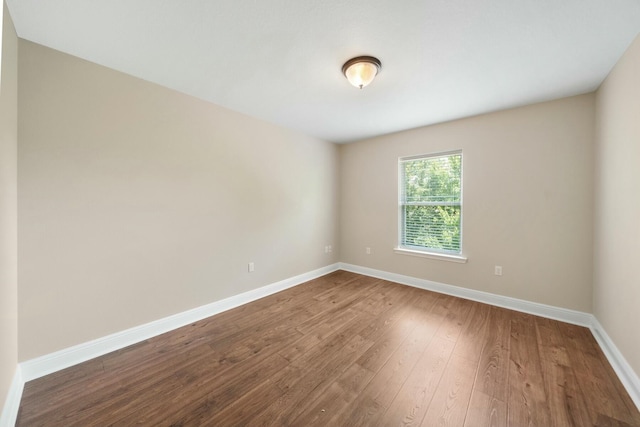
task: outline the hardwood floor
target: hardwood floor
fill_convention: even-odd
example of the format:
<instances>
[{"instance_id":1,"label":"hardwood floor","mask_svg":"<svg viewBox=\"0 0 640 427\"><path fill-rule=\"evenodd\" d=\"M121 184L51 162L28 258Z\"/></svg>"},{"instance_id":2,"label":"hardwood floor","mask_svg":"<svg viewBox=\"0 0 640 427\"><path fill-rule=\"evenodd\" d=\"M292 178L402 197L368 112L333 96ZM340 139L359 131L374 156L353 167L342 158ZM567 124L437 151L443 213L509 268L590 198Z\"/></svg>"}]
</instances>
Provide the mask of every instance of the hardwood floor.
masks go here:
<instances>
[{"instance_id":1,"label":"hardwood floor","mask_svg":"<svg viewBox=\"0 0 640 427\"><path fill-rule=\"evenodd\" d=\"M288 290L25 384L17 426L342 426L640 426L640 415L591 335L588 329L342 271L338 271Z\"/></svg>"}]
</instances>

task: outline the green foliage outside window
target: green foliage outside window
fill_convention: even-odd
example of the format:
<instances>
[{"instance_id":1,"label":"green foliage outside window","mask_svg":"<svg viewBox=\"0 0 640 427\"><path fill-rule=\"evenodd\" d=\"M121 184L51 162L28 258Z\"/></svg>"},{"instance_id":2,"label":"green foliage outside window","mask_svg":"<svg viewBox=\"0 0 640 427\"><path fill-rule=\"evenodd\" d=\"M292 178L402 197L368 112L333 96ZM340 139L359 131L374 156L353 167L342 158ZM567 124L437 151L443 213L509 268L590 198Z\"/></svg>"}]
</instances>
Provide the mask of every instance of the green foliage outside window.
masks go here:
<instances>
[{"instance_id":1,"label":"green foliage outside window","mask_svg":"<svg viewBox=\"0 0 640 427\"><path fill-rule=\"evenodd\" d=\"M401 199L402 231L401 242L402 246L456 253L461 253L461 170L462 156L459 152L455 154L407 160L401 160Z\"/></svg>"}]
</instances>

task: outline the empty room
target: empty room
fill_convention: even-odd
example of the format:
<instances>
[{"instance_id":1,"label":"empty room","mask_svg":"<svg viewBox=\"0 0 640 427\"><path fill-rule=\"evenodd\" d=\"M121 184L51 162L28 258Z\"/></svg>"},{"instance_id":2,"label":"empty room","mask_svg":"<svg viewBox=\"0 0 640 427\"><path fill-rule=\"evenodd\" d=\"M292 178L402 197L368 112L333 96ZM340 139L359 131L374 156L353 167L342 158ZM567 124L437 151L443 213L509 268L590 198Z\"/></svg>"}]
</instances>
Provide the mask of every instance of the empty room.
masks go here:
<instances>
[{"instance_id":1,"label":"empty room","mask_svg":"<svg viewBox=\"0 0 640 427\"><path fill-rule=\"evenodd\" d=\"M25 426L640 426L640 4L637 0L325 1L66 1L6 0L2 7L0 95L0 427Z\"/></svg>"}]
</instances>

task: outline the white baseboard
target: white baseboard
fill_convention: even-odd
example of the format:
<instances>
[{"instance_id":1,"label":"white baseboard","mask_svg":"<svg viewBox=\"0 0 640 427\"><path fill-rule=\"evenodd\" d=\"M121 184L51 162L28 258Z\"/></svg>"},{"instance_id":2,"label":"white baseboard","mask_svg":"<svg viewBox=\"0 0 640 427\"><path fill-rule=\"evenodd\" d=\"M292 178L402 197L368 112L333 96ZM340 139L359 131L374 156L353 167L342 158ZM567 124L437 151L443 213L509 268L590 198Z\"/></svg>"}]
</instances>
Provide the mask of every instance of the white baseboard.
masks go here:
<instances>
[{"instance_id":1,"label":"white baseboard","mask_svg":"<svg viewBox=\"0 0 640 427\"><path fill-rule=\"evenodd\" d=\"M170 316L145 324L55 352L20 363L22 379L26 382L86 361L181 327L289 288L337 270L339 264L334 264L290 278L253 290Z\"/></svg>"},{"instance_id":2,"label":"white baseboard","mask_svg":"<svg viewBox=\"0 0 640 427\"><path fill-rule=\"evenodd\" d=\"M640 379L613 342L595 316L593 316L592 323L590 328L596 340L607 358L638 409L640 411Z\"/></svg>"},{"instance_id":3,"label":"white baseboard","mask_svg":"<svg viewBox=\"0 0 640 427\"><path fill-rule=\"evenodd\" d=\"M617 348L595 316L591 314L508 297L431 281L344 263L338 263L341 269L419 288L501 307L582 326L589 328L610 363L635 404L640 411L640 379Z\"/></svg>"},{"instance_id":4,"label":"white baseboard","mask_svg":"<svg viewBox=\"0 0 640 427\"><path fill-rule=\"evenodd\" d=\"M547 305L470 289L417 278L344 263L338 263L341 269L419 288L488 304L527 313L582 326L589 327L593 316L587 313Z\"/></svg>"},{"instance_id":5,"label":"white baseboard","mask_svg":"<svg viewBox=\"0 0 640 427\"><path fill-rule=\"evenodd\" d=\"M0 417L0 427L10 427L15 426L19 409L22 394L24 387L24 381L21 374L21 367L18 365L8 392Z\"/></svg>"}]
</instances>

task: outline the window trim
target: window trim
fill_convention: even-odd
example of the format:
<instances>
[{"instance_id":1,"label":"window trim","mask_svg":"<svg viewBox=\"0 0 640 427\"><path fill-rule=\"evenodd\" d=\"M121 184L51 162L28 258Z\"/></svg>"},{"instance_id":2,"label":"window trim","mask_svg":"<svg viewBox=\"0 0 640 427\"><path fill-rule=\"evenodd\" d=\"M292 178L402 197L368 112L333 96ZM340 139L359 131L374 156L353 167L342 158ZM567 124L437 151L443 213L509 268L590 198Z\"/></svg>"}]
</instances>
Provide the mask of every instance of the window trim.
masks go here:
<instances>
[{"instance_id":1,"label":"window trim","mask_svg":"<svg viewBox=\"0 0 640 427\"><path fill-rule=\"evenodd\" d=\"M433 259L461 263L466 263L468 259L463 252L463 235L464 205L463 201L464 197L463 191L464 187L464 158L462 149L418 155L399 157L397 162L398 172L398 188L397 201L398 199L397 222L398 231L397 240L397 245L394 249L395 253L400 254ZM403 233L403 208L401 197L403 190L404 182L403 178L402 163L408 161L430 158L445 157L458 154L461 156L460 206L460 252L439 251L433 248L425 248L405 245L401 245Z\"/></svg>"},{"instance_id":2,"label":"window trim","mask_svg":"<svg viewBox=\"0 0 640 427\"><path fill-rule=\"evenodd\" d=\"M432 259L452 262L459 263L465 263L469 260L465 255L454 254L435 252L425 250L415 249L409 249L406 247L396 247L393 251L397 254L426 258Z\"/></svg>"}]
</instances>

